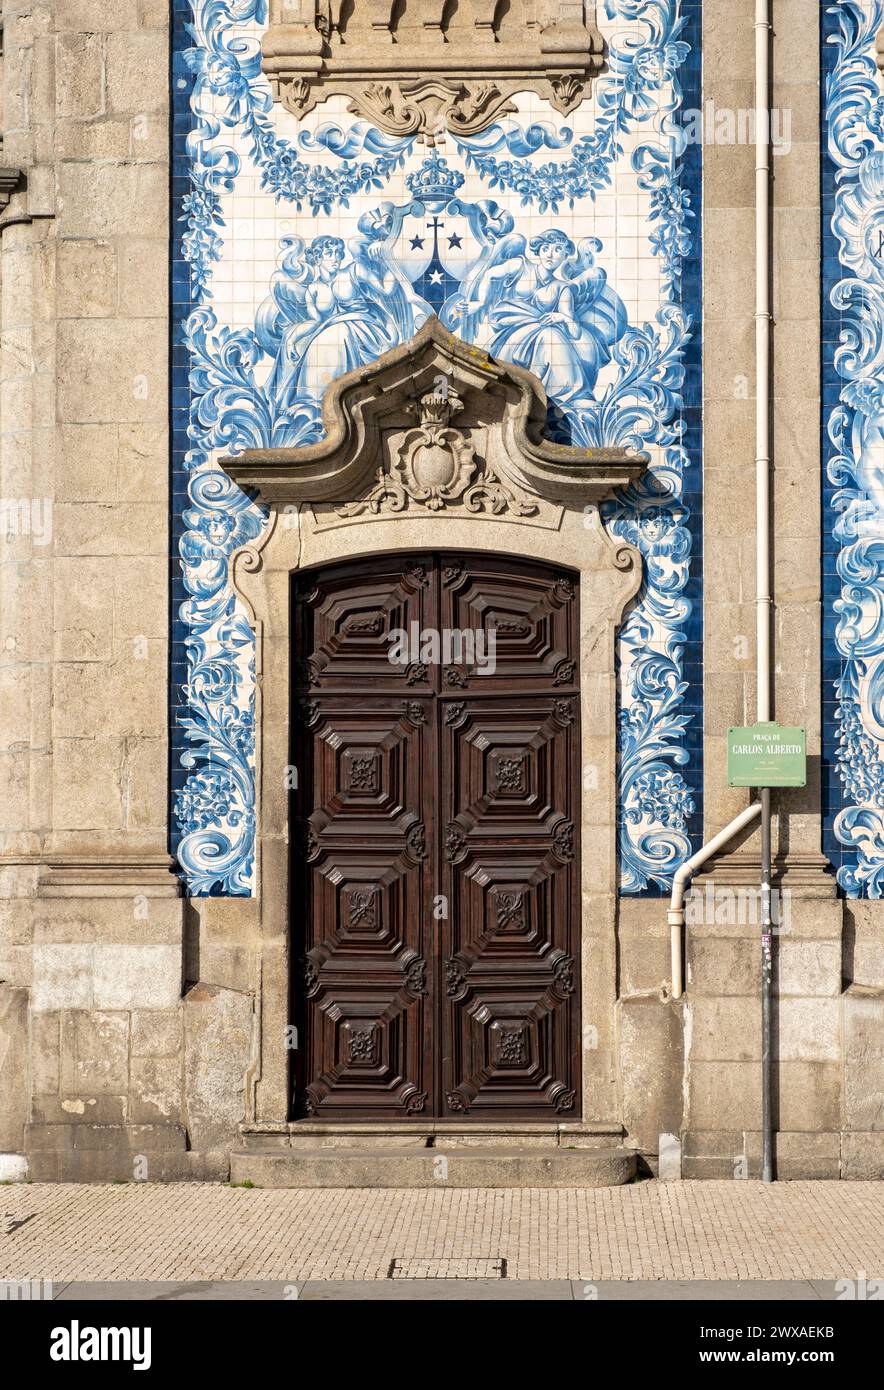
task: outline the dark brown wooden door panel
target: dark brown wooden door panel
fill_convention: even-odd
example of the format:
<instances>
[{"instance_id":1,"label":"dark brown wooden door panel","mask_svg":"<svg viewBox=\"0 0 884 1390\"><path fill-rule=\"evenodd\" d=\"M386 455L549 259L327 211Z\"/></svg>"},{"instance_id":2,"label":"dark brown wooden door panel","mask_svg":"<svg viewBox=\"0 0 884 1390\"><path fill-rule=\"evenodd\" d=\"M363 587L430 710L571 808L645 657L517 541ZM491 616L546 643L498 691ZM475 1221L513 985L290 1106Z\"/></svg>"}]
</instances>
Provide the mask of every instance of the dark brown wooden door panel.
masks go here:
<instances>
[{"instance_id":1,"label":"dark brown wooden door panel","mask_svg":"<svg viewBox=\"0 0 884 1390\"><path fill-rule=\"evenodd\" d=\"M312 733L312 808L306 808L314 832L325 843L351 843L353 835L372 841L383 839L393 842L412 833L423 800L427 722L416 723L404 712L401 701L377 699L371 703L330 697L308 700L306 721Z\"/></svg>"},{"instance_id":2,"label":"dark brown wooden door panel","mask_svg":"<svg viewBox=\"0 0 884 1390\"><path fill-rule=\"evenodd\" d=\"M298 635L293 757L300 773L293 831L293 922L301 968L294 989L301 1045L296 1078L296 1113L335 1120L574 1118L579 1112L579 698L577 682L578 600L574 580L548 567L505 557L450 554L377 558L298 576L292 591ZM471 663L390 664L390 632L413 622L426 629L496 630L497 670L483 674Z\"/></svg>"},{"instance_id":3,"label":"dark brown wooden door panel","mask_svg":"<svg viewBox=\"0 0 884 1390\"><path fill-rule=\"evenodd\" d=\"M551 990L521 982L518 990L476 981L453 999L457 1009L453 1019L450 1074L459 1080L445 1092L446 1117L453 1118L468 1114L482 1120L515 1118L540 1119L573 1118L579 1104L574 1083L574 1063L566 1042L567 1031L561 1008L568 1003Z\"/></svg>"},{"instance_id":4,"label":"dark brown wooden door panel","mask_svg":"<svg viewBox=\"0 0 884 1390\"><path fill-rule=\"evenodd\" d=\"M394 691L427 688L427 674L416 662L404 667L391 661L388 633L398 628L408 632L415 623L420 631L437 625L436 590L431 581L431 563L427 557L414 556L405 560L393 557L354 562L298 577L294 586L293 627L298 656L294 668L294 682L297 689Z\"/></svg>"},{"instance_id":5,"label":"dark brown wooden door panel","mask_svg":"<svg viewBox=\"0 0 884 1390\"><path fill-rule=\"evenodd\" d=\"M560 821L568 819L571 790L572 738L577 712L576 697L541 698L524 696L516 700L457 701L444 704L442 720L444 731L442 777L447 794L444 799L454 812L452 819L463 834L473 839L492 838L496 841L507 834L531 839L548 838Z\"/></svg>"},{"instance_id":6,"label":"dark brown wooden door panel","mask_svg":"<svg viewBox=\"0 0 884 1390\"><path fill-rule=\"evenodd\" d=\"M440 622L443 628L464 631L480 630L486 635L483 650L488 651L488 638L493 633L495 653L494 672L485 672L467 664L448 674L447 687L477 691L521 689L544 692L575 685L577 646L577 587L574 579L541 566L528 567L516 559L491 556L481 568L467 560L448 566L448 579L443 575Z\"/></svg>"},{"instance_id":7,"label":"dark brown wooden door panel","mask_svg":"<svg viewBox=\"0 0 884 1390\"><path fill-rule=\"evenodd\" d=\"M329 1118L402 1118L426 1112L427 1089L423 1082L424 1055L421 1040L421 1006L404 986L383 985L374 973L370 979L320 987L310 1000L311 1030L308 1040L309 1055L316 1059L312 1077L302 1096L301 1113Z\"/></svg>"}]
</instances>

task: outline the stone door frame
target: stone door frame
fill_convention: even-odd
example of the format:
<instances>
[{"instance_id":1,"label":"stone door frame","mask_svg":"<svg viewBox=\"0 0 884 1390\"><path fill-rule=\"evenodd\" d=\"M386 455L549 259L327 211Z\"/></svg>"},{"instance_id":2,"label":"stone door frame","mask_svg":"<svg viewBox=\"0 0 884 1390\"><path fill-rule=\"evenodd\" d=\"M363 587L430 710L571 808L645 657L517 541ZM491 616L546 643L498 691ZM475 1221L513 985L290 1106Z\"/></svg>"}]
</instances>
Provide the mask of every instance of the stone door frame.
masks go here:
<instances>
[{"instance_id":1,"label":"stone door frame","mask_svg":"<svg viewBox=\"0 0 884 1390\"><path fill-rule=\"evenodd\" d=\"M254 1066L247 1080L244 1133L268 1136L308 1122L289 1122L289 1057L285 1042L290 1009L289 852L289 796L284 775L290 759L290 589L293 572L348 559L422 550L511 554L570 569L580 575L581 825L583 1085L581 1129L600 1132L619 1130L619 1088L615 1049L617 852L615 636L625 608L641 586L641 558L634 548L610 536L601 523L598 501L642 472L648 460L619 450L593 451L555 446L540 438L547 402L539 382L523 370L494 362L461 343L432 321L414 340L330 387L323 405L328 433L323 443L300 449L251 451L220 463L237 482L257 487L271 514L260 538L231 557L231 578L256 637L256 879L261 941L260 986ZM511 500L499 509L471 510L456 496L437 509L409 505L395 512L352 503L377 493L378 459L395 457L400 437L409 437L408 403L437 380L440 370L453 380L473 424L468 438ZM397 402L407 417L396 419Z\"/></svg>"}]
</instances>

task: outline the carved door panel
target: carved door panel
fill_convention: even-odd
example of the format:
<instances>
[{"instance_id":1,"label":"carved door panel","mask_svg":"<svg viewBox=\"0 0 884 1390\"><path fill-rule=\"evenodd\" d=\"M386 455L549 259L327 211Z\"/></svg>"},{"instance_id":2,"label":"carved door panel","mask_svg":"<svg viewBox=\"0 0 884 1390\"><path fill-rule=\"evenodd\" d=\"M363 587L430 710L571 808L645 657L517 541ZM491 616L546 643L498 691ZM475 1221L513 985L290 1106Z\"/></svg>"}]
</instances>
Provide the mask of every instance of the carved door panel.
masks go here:
<instances>
[{"instance_id":1,"label":"carved door panel","mask_svg":"<svg viewBox=\"0 0 884 1390\"><path fill-rule=\"evenodd\" d=\"M300 577L293 592L296 647L293 760L300 773L295 805L292 917L301 966L294 993L301 1046L297 1052L296 1112L334 1120L569 1118L579 1115L579 699L577 682L578 602L574 581L549 567L499 556L378 557ZM425 661L416 649L390 662L392 630L440 634L440 650Z\"/></svg>"}]
</instances>

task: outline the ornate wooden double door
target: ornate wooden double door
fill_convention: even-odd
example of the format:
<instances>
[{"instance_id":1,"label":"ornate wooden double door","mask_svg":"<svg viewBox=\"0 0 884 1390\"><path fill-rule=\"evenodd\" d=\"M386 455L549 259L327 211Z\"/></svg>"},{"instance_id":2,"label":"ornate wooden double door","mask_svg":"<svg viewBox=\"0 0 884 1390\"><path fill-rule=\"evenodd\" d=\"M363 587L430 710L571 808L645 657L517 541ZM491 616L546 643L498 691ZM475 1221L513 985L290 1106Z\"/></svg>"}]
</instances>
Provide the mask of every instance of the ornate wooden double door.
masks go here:
<instances>
[{"instance_id":1,"label":"ornate wooden double door","mask_svg":"<svg viewBox=\"0 0 884 1390\"><path fill-rule=\"evenodd\" d=\"M295 936L294 1008L300 1038L294 1083L296 1116L356 1121L574 1119L580 1114L579 979L579 600L576 579L563 571L510 557L449 553L378 557L298 574L293 581L294 669L293 760L300 777L293 807L292 923Z\"/></svg>"}]
</instances>

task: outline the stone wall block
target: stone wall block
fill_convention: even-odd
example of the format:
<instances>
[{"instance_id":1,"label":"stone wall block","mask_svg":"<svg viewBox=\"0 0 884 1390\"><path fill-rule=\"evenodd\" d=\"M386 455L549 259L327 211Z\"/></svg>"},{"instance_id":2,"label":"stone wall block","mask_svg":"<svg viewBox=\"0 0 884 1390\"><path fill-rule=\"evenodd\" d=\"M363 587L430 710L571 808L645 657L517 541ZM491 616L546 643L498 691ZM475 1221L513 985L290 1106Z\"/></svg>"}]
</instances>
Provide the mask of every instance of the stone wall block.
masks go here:
<instances>
[{"instance_id":1,"label":"stone wall block","mask_svg":"<svg viewBox=\"0 0 884 1390\"><path fill-rule=\"evenodd\" d=\"M60 164L58 172L59 206L59 232L66 237L111 237L132 235L162 237L167 231L168 205L168 170L164 162L148 163L70 163Z\"/></svg>"},{"instance_id":2,"label":"stone wall block","mask_svg":"<svg viewBox=\"0 0 884 1390\"><path fill-rule=\"evenodd\" d=\"M60 1012L31 1013L30 1024L30 1064L31 1088L34 1094L58 1094L60 1086Z\"/></svg>"},{"instance_id":3,"label":"stone wall block","mask_svg":"<svg viewBox=\"0 0 884 1390\"><path fill-rule=\"evenodd\" d=\"M119 428L115 422L63 424L59 427L58 442L61 465L54 489L55 502L113 502L117 495L118 440Z\"/></svg>"},{"instance_id":4,"label":"stone wall block","mask_svg":"<svg viewBox=\"0 0 884 1390\"><path fill-rule=\"evenodd\" d=\"M77 1010L65 1012L62 1019L61 1038L61 1092L64 1097L75 1098L94 1096L124 1096L128 1090L128 1049L129 1017L123 1012Z\"/></svg>"},{"instance_id":5,"label":"stone wall block","mask_svg":"<svg viewBox=\"0 0 884 1390\"><path fill-rule=\"evenodd\" d=\"M113 612L109 600L114 581L114 561L109 557L60 557L56 563L59 582L54 597L53 632L53 655L57 662L84 661L105 662L111 658L113 633L112 618Z\"/></svg>"},{"instance_id":6,"label":"stone wall block","mask_svg":"<svg viewBox=\"0 0 884 1390\"><path fill-rule=\"evenodd\" d=\"M711 940L698 937L688 929L686 945L687 979L691 997L706 995L714 996L745 995L759 997L761 968L760 950L757 941L746 938Z\"/></svg>"},{"instance_id":7,"label":"stone wall block","mask_svg":"<svg viewBox=\"0 0 884 1390\"><path fill-rule=\"evenodd\" d=\"M60 321L58 331L58 405L61 418L69 422L164 422L167 414L166 388L166 329L163 320L74 319Z\"/></svg>"},{"instance_id":8,"label":"stone wall block","mask_svg":"<svg viewBox=\"0 0 884 1390\"><path fill-rule=\"evenodd\" d=\"M842 1176L847 1179L864 1180L884 1180L884 1131L873 1133L844 1134L842 1140Z\"/></svg>"},{"instance_id":9,"label":"stone wall block","mask_svg":"<svg viewBox=\"0 0 884 1390\"><path fill-rule=\"evenodd\" d=\"M136 29L139 21L137 0L115 0L111 6L104 0L55 0L54 11L55 27L61 32L82 32L99 34L110 31ZM165 12L168 18L168 2Z\"/></svg>"},{"instance_id":10,"label":"stone wall block","mask_svg":"<svg viewBox=\"0 0 884 1390\"><path fill-rule=\"evenodd\" d=\"M132 423L120 425L118 432L118 456L117 479L119 500L129 502L139 501L164 502L168 485L165 473L168 463L168 429L165 422L148 424Z\"/></svg>"},{"instance_id":11,"label":"stone wall block","mask_svg":"<svg viewBox=\"0 0 884 1390\"><path fill-rule=\"evenodd\" d=\"M641 1150L657 1153L660 1133L679 1133L682 1127L682 1107L683 1036L681 1015L677 1007L654 996L622 1000L617 1006L621 1071L623 1078L623 1120L632 1142ZM584 1055L591 1066L592 1053Z\"/></svg>"},{"instance_id":12,"label":"stone wall block","mask_svg":"<svg viewBox=\"0 0 884 1390\"><path fill-rule=\"evenodd\" d=\"M133 1057L131 1062L129 1116L131 1121L136 1124L175 1123L180 1119L181 1101L181 1057L149 1057Z\"/></svg>"},{"instance_id":13,"label":"stone wall block","mask_svg":"<svg viewBox=\"0 0 884 1390\"><path fill-rule=\"evenodd\" d=\"M229 1148L237 1138L237 1126L244 1116L245 1073L251 1057L253 1000L248 995L199 983L187 992L184 1002L185 1039L185 1112L191 1147L198 1150Z\"/></svg>"},{"instance_id":14,"label":"stone wall block","mask_svg":"<svg viewBox=\"0 0 884 1390\"><path fill-rule=\"evenodd\" d=\"M106 240L64 240L60 243L58 255L58 318L83 318L106 317L115 313L118 305L117 262L115 247Z\"/></svg>"},{"instance_id":15,"label":"stone wall block","mask_svg":"<svg viewBox=\"0 0 884 1390\"><path fill-rule=\"evenodd\" d=\"M59 738L54 743L52 764L54 817L56 829L79 830L113 829L121 826L123 819L123 791L121 782L122 746L118 739L96 738Z\"/></svg>"},{"instance_id":16,"label":"stone wall block","mask_svg":"<svg viewBox=\"0 0 884 1390\"><path fill-rule=\"evenodd\" d=\"M728 1062L732 1060L743 1061L761 1058L761 1014L760 997L739 997L705 998L701 996L693 1000L690 1006L691 1063L695 1060Z\"/></svg>"},{"instance_id":17,"label":"stone wall block","mask_svg":"<svg viewBox=\"0 0 884 1390\"><path fill-rule=\"evenodd\" d=\"M31 1007L36 1012L69 1009L90 1009L93 1002L93 948L91 944L68 943L35 945L33 952L33 981Z\"/></svg>"},{"instance_id":18,"label":"stone wall block","mask_svg":"<svg viewBox=\"0 0 884 1390\"><path fill-rule=\"evenodd\" d=\"M168 799L167 748L165 739L156 737L152 739L126 738L124 745L124 777L125 781L124 814L126 827L133 830L153 827L159 830L165 830L168 818Z\"/></svg>"},{"instance_id":19,"label":"stone wall block","mask_svg":"<svg viewBox=\"0 0 884 1390\"><path fill-rule=\"evenodd\" d=\"M62 1124L75 1127L91 1124L106 1126L118 1126L127 1122L128 1104L126 1095L94 1094L95 1088L90 1088L93 1094L76 1095L40 1094L35 1090L31 1100L31 1122L52 1125Z\"/></svg>"},{"instance_id":20,"label":"stone wall block","mask_svg":"<svg viewBox=\"0 0 884 1390\"><path fill-rule=\"evenodd\" d=\"M158 503L129 503L123 509L110 504L58 504L54 509L54 538L56 555L99 555L120 556L157 554L161 545L165 554L165 543L158 541L158 537L166 537L168 520L165 509Z\"/></svg>"},{"instance_id":21,"label":"stone wall block","mask_svg":"<svg viewBox=\"0 0 884 1390\"><path fill-rule=\"evenodd\" d=\"M691 1131L732 1129L751 1130L760 1127L761 1105L761 1075L759 1062L754 1061L731 1061L726 1066L717 1061L692 1061L689 1073L689 1126Z\"/></svg>"},{"instance_id":22,"label":"stone wall block","mask_svg":"<svg viewBox=\"0 0 884 1390\"><path fill-rule=\"evenodd\" d=\"M28 1035L28 993L27 989L14 987L0 982L0 1153L14 1153L22 1151L24 1126L27 1121Z\"/></svg>"},{"instance_id":23,"label":"stone wall block","mask_svg":"<svg viewBox=\"0 0 884 1390\"><path fill-rule=\"evenodd\" d=\"M844 1026L845 1082L844 1122L846 1129L857 1131L884 1131L884 993L852 989L845 994L842 1001Z\"/></svg>"},{"instance_id":24,"label":"stone wall block","mask_svg":"<svg viewBox=\"0 0 884 1390\"><path fill-rule=\"evenodd\" d=\"M838 1131L841 1125L843 1071L840 1060L831 1062L781 1061L773 1067L772 1090L775 1129L797 1132Z\"/></svg>"},{"instance_id":25,"label":"stone wall block","mask_svg":"<svg viewBox=\"0 0 884 1390\"><path fill-rule=\"evenodd\" d=\"M100 1009L169 1009L174 1007L181 996L182 980L182 958L180 948L174 945L97 944L94 948L94 1005Z\"/></svg>"},{"instance_id":26,"label":"stone wall block","mask_svg":"<svg viewBox=\"0 0 884 1390\"><path fill-rule=\"evenodd\" d=\"M143 661L146 655L142 644L134 645L134 639L151 638L157 646L166 636L164 629L168 621L168 589L166 577L156 563L153 556L120 557L114 562L113 597L113 630L118 643L126 643L119 650L120 657ZM150 731L139 728L133 732L145 735Z\"/></svg>"},{"instance_id":27,"label":"stone wall block","mask_svg":"<svg viewBox=\"0 0 884 1390\"><path fill-rule=\"evenodd\" d=\"M840 1000L832 998L782 998L775 1005L775 1056L784 1061L839 1061L841 1056L840 1015Z\"/></svg>"},{"instance_id":28,"label":"stone wall block","mask_svg":"<svg viewBox=\"0 0 884 1390\"><path fill-rule=\"evenodd\" d=\"M133 1057L177 1057L181 1051L183 1019L180 1006L172 1010L134 1010L131 1017L131 1049Z\"/></svg>"},{"instance_id":29,"label":"stone wall block","mask_svg":"<svg viewBox=\"0 0 884 1390\"><path fill-rule=\"evenodd\" d=\"M168 68L168 46L167 31L153 31L144 32L117 32L109 35L106 42L108 107L111 113L142 113L161 112L166 109L167 101L166 88Z\"/></svg>"},{"instance_id":30,"label":"stone wall block","mask_svg":"<svg viewBox=\"0 0 884 1390\"><path fill-rule=\"evenodd\" d=\"M58 663L55 673L52 722L54 736L61 738L111 736L160 738L165 733L167 705L164 687L165 653L160 640L150 641L141 634L120 642L113 663Z\"/></svg>"},{"instance_id":31,"label":"stone wall block","mask_svg":"<svg viewBox=\"0 0 884 1390\"><path fill-rule=\"evenodd\" d=\"M103 36L101 32L71 32L58 34L56 45L55 103L57 116L88 118L102 114L104 106L104 69Z\"/></svg>"},{"instance_id":32,"label":"stone wall block","mask_svg":"<svg viewBox=\"0 0 884 1390\"><path fill-rule=\"evenodd\" d=\"M778 940L774 958L774 988L780 997L795 996L835 996L841 993L841 941L795 940L784 934Z\"/></svg>"}]
</instances>

